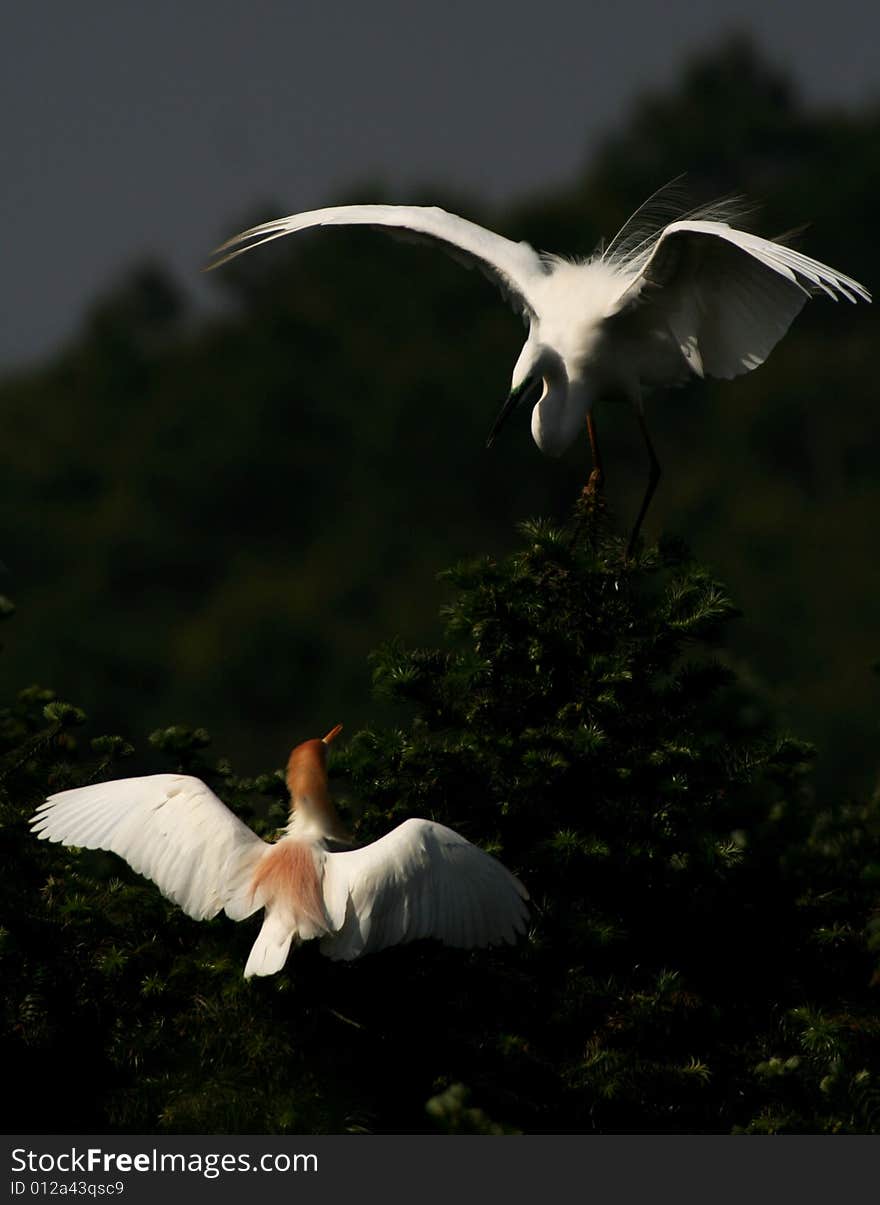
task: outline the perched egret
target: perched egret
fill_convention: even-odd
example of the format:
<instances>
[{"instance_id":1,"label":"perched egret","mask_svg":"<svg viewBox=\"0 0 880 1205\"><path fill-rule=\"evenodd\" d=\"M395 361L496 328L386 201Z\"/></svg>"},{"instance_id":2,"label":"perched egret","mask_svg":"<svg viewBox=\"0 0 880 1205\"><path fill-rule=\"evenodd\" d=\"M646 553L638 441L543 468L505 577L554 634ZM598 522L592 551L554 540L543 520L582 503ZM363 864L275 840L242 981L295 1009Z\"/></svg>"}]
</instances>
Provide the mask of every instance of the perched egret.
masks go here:
<instances>
[{"instance_id":1,"label":"perched egret","mask_svg":"<svg viewBox=\"0 0 880 1205\"><path fill-rule=\"evenodd\" d=\"M591 408L598 399L622 398L633 404L651 465L648 486L628 545L631 552L661 472L644 419L644 393L678 385L695 375L730 379L761 365L812 293L822 292L833 299L870 300L869 292L859 282L783 244L755 236L728 224L736 209L726 202L704 207L666 225L647 218L653 196L627 222L610 243L587 260L575 261L536 251L526 242L515 242L434 206L348 205L298 213L259 225L233 237L216 250L213 268L274 239L314 226L368 225L438 242L467 264L482 268L527 320L529 334L513 370L510 394L488 436L489 447L509 414L520 404L532 403L531 432L541 452L561 456L587 423L595 466L591 483L602 477Z\"/></svg>"},{"instance_id":2,"label":"perched egret","mask_svg":"<svg viewBox=\"0 0 880 1205\"><path fill-rule=\"evenodd\" d=\"M245 966L244 977L274 974L284 966L292 942L319 938L321 952L335 960L348 960L390 946L433 936L449 946L472 948L513 941L525 928L527 891L497 860L449 828L427 819L408 819L379 840L362 848L331 853L327 842L345 841L345 832L327 791L326 748L342 728L339 724L323 738L305 741L291 752L286 773L292 808L284 837L267 844L231 812L199 778L166 774L106 782L61 792L49 798L37 810L30 824L39 837L72 846L111 851L121 856L194 919L210 919L223 910L234 920L242 920L265 908L264 922Z\"/></svg>"}]
</instances>

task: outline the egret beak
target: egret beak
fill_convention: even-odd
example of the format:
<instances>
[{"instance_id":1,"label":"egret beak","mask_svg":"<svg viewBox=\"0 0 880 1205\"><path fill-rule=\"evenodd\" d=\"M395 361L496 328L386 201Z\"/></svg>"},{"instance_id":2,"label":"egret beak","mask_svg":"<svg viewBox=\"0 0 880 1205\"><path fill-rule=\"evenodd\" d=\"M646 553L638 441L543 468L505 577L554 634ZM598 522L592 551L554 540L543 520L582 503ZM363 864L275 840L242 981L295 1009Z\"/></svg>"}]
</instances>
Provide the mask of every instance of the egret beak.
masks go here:
<instances>
[{"instance_id":1,"label":"egret beak","mask_svg":"<svg viewBox=\"0 0 880 1205\"><path fill-rule=\"evenodd\" d=\"M343 726L342 724L338 724L332 728L330 732L322 738L322 742L329 745L342 730Z\"/></svg>"},{"instance_id":2,"label":"egret beak","mask_svg":"<svg viewBox=\"0 0 880 1205\"><path fill-rule=\"evenodd\" d=\"M511 391L492 427L486 442L486 448L491 449L502 426L513 411L526 402L533 400L537 401L541 394L544 386L543 377L539 376L528 378L517 387Z\"/></svg>"}]
</instances>

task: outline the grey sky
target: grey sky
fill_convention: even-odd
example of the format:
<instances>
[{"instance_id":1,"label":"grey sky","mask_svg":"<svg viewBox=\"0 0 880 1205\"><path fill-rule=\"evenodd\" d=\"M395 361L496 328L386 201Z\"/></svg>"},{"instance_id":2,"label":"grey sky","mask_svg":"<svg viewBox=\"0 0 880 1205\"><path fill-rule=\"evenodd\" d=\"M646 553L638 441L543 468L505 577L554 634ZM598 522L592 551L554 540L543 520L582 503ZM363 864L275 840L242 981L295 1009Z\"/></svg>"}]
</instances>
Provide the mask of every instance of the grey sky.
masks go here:
<instances>
[{"instance_id":1,"label":"grey sky","mask_svg":"<svg viewBox=\"0 0 880 1205\"><path fill-rule=\"evenodd\" d=\"M171 264L187 287L199 287L198 269L210 249L257 201L273 199L288 212L341 200L343 190L359 181L379 180L402 202L433 185L492 201L511 200L565 181L582 166L595 139L624 120L635 93L673 79L684 57L734 28L750 30L768 55L792 74L808 102L854 106L880 99L877 51L880 14L863 0L777 3L767 0L600 2L557 0L424 4L394 0L331 4L277 0L152 0L148 5L122 0L34 3L6 7L0 48L4 323L0 332L0 368L41 355L75 331L85 305L135 258L150 253ZM670 164L670 176L688 165Z\"/></svg>"}]
</instances>

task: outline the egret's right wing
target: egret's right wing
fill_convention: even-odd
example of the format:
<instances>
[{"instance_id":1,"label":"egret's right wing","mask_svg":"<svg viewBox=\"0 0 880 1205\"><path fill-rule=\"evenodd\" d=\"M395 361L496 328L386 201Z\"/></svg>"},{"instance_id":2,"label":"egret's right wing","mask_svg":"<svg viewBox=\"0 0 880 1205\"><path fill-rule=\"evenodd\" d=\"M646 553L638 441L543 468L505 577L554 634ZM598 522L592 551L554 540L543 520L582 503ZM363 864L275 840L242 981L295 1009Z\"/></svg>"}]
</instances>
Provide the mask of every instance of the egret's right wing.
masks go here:
<instances>
[{"instance_id":1,"label":"egret's right wing","mask_svg":"<svg viewBox=\"0 0 880 1205\"><path fill-rule=\"evenodd\" d=\"M335 933L321 940L321 951L335 960L351 960L365 953L423 938L435 937L450 946L472 948L513 941L525 928L527 890L500 862L446 826L427 820L411 818L377 841L361 849L325 855L323 897Z\"/></svg>"},{"instance_id":2,"label":"egret's right wing","mask_svg":"<svg viewBox=\"0 0 880 1205\"><path fill-rule=\"evenodd\" d=\"M268 846L199 779L189 776L163 774L94 784L62 792L48 798L37 810L30 824L38 837L71 846L111 851L122 857L134 870L155 882L159 889L194 919L210 919L223 908L234 919L242 919L262 905L254 905L248 890L252 870Z\"/></svg>"},{"instance_id":3,"label":"egret's right wing","mask_svg":"<svg viewBox=\"0 0 880 1205\"><path fill-rule=\"evenodd\" d=\"M364 225L438 243L468 266L477 266L498 285L514 306L530 314L535 312L533 299L534 283L547 275L549 266L529 244L510 240L474 223L436 207L377 205L368 204L331 207L294 214L256 226L237 235L215 250L214 254L219 257L209 267L214 268L264 243L304 229L317 226Z\"/></svg>"}]
</instances>

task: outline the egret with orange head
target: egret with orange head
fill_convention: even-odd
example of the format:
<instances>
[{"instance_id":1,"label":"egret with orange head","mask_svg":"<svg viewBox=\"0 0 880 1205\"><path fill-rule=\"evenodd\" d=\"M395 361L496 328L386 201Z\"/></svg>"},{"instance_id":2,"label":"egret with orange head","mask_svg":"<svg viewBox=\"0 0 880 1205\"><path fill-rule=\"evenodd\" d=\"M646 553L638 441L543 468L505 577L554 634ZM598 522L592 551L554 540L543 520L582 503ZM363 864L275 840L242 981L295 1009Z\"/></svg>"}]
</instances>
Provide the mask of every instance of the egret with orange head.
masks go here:
<instances>
[{"instance_id":1,"label":"egret with orange head","mask_svg":"<svg viewBox=\"0 0 880 1205\"><path fill-rule=\"evenodd\" d=\"M284 835L275 843L264 842L197 777L165 774L107 782L69 790L50 797L38 808L31 824L37 836L67 845L115 852L195 919L208 919L223 911L234 920L243 920L263 908L264 920L245 967L245 977L274 974L284 966L292 943L319 938L321 951L332 959L350 960L386 947L430 937L454 947L473 948L514 941L525 929L528 895L521 883L494 858L442 824L424 819L409 819L378 840L360 849L332 851L328 843L347 840L345 830L328 793L326 749L342 729L338 724L324 738L305 741L291 752L286 773L292 809Z\"/></svg>"}]
</instances>

